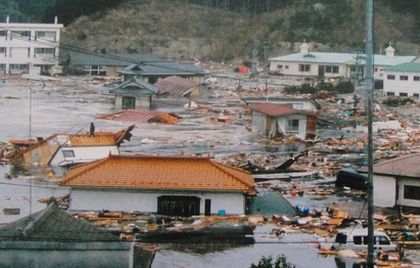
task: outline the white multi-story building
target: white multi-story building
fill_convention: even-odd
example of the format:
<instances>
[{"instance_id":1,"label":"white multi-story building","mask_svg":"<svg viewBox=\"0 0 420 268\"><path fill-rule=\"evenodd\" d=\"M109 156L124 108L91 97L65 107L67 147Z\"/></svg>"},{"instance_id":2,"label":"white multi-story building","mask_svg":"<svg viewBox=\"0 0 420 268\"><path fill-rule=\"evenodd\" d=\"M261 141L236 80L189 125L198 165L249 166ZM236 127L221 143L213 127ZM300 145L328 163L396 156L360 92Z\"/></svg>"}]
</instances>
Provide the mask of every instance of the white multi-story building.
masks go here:
<instances>
[{"instance_id":1,"label":"white multi-story building","mask_svg":"<svg viewBox=\"0 0 420 268\"><path fill-rule=\"evenodd\" d=\"M52 67L58 65L59 42L60 36L60 29L63 28L63 24L58 24L56 16L53 23L11 23L8 16L6 22L0 24L0 73L9 74L13 74L28 73L39 68L40 72L46 72Z\"/></svg>"},{"instance_id":2,"label":"white multi-story building","mask_svg":"<svg viewBox=\"0 0 420 268\"><path fill-rule=\"evenodd\" d=\"M385 69L384 72L385 76L384 81L384 94L387 96L391 96L414 97L419 98L420 90L420 63L407 63L393 66Z\"/></svg>"}]
</instances>

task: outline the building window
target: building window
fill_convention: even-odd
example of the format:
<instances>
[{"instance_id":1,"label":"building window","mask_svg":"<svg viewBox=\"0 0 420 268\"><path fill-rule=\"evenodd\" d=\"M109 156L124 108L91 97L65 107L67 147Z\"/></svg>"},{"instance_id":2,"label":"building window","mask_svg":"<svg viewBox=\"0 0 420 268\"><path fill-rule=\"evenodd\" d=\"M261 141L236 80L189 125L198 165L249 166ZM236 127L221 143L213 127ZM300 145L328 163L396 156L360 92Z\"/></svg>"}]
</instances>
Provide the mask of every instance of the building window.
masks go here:
<instances>
[{"instance_id":1,"label":"building window","mask_svg":"<svg viewBox=\"0 0 420 268\"><path fill-rule=\"evenodd\" d=\"M26 39L30 40L30 35L31 35L30 31L12 31L11 34L10 39L11 41L14 36L16 39L20 39L20 40L28 38Z\"/></svg>"},{"instance_id":2,"label":"building window","mask_svg":"<svg viewBox=\"0 0 420 268\"><path fill-rule=\"evenodd\" d=\"M376 237L377 239L377 243L378 241L379 245L390 245L390 241L386 238L388 237L382 236L378 236Z\"/></svg>"},{"instance_id":3,"label":"building window","mask_svg":"<svg viewBox=\"0 0 420 268\"><path fill-rule=\"evenodd\" d=\"M333 66L333 73L339 73L339 66Z\"/></svg>"},{"instance_id":4,"label":"building window","mask_svg":"<svg viewBox=\"0 0 420 268\"><path fill-rule=\"evenodd\" d=\"M408 76L402 75L400 76L400 80L407 81L408 80Z\"/></svg>"},{"instance_id":5,"label":"building window","mask_svg":"<svg viewBox=\"0 0 420 268\"><path fill-rule=\"evenodd\" d=\"M331 73L332 71L332 66L325 66L325 73Z\"/></svg>"},{"instance_id":6,"label":"building window","mask_svg":"<svg viewBox=\"0 0 420 268\"><path fill-rule=\"evenodd\" d=\"M5 58L7 55L7 51L6 47L0 47L0 54L4 54Z\"/></svg>"},{"instance_id":7,"label":"building window","mask_svg":"<svg viewBox=\"0 0 420 268\"><path fill-rule=\"evenodd\" d=\"M387 79L390 80L395 80L395 75L387 75Z\"/></svg>"},{"instance_id":8,"label":"building window","mask_svg":"<svg viewBox=\"0 0 420 268\"><path fill-rule=\"evenodd\" d=\"M377 72L378 70L378 68L376 68L375 67L374 72Z\"/></svg>"},{"instance_id":9,"label":"building window","mask_svg":"<svg viewBox=\"0 0 420 268\"><path fill-rule=\"evenodd\" d=\"M362 243L362 236L354 236L353 239L353 243L357 245L361 245Z\"/></svg>"},{"instance_id":10,"label":"building window","mask_svg":"<svg viewBox=\"0 0 420 268\"><path fill-rule=\"evenodd\" d=\"M400 92L399 95L401 97L407 97L408 95L408 93Z\"/></svg>"},{"instance_id":11,"label":"building window","mask_svg":"<svg viewBox=\"0 0 420 268\"><path fill-rule=\"evenodd\" d=\"M122 97L122 108L125 109L133 109L135 108L136 98L134 97L133 97L126 96Z\"/></svg>"},{"instance_id":12,"label":"building window","mask_svg":"<svg viewBox=\"0 0 420 268\"><path fill-rule=\"evenodd\" d=\"M286 131L286 132L293 133L298 133L299 131L299 119L294 119L290 120L287 120Z\"/></svg>"},{"instance_id":13,"label":"building window","mask_svg":"<svg viewBox=\"0 0 420 268\"><path fill-rule=\"evenodd\" d=\"M309 72L310 70L310 65L308 64L299 64L299 71L302 72Z\"/></svg>"},{"instance_id":14,"label":"building window","mask_svg":"<svg viewBox=\"0 0 420 268\"><path fill-rule=\"evenodd\" d=\"M0 30L0 37L5 37L5 40L7 40L7 31L6 30L2 30L1 32Z\"/></svg>"},{"instance_id":15,"label":"building window","mask_svg":"<svg viewBox=\"0 0 420 268\"><path fill-rule=\"evenodd\" d=\"M413 93L413 97L418 98L419 98L419 93Z\"/></svg>"},{"instance_id":16,"label":"building window","mask_svg":"<svg viewBox=\"0 0 420 268\"><path fill-rule=\"evenodd\" d=\"M56 40L56 33L52 31L39 31L35 32L35 40L39 39L50 40Z\"/></svg>"},{"instance_id":17,"label":"building window","mask_svg":"<svg viewBox=\"0 0 420 268\"><path fill-rule=\"evenodd\" d=\"M413 79L415 81L420 81L420 76L414 76Z\"/></svg>"},{"instance_id":18,"label":"building window","mask_svg":"<svg viewBox=\"0 0 420 268\"><path fill-rule=\"evenodd\" d=\"M53 54L54 52L54 48L35 48L35 54Z\"/></svg>"},{"instance_id":19,"label":"building window","mask_svg":"<svg viewBox=\"0 0 420 268\"><path fill-rule=\"evenodd\" d=\"M74 158L75 156L75 154L73 150L63 150L63 154L65 158Z\"/></svg>"},{"instance_id":20,"label":"building window","mask_svg":"<svg viewBox=\"0 0 420 268\"><path fill-rule=\"evenodd\" d=\"M386 92L386 95L389 96L395 96L395 93L393 92Z\"/></svg>"},{"instance_id":21,"label":"building window","mask_svg":"<svg viewBox=\"0 0 420 268\"><path fill-rule=\"evenodd\" d=\"M286 70L290 68L289 67L288 65L285 65L285 68Z\"/></svg>"},{"instance_id":22,"label":"building window","mask_svg":"<svg viewBox=\"0 0 420 268\"><path fill-rule=\"evenodd\" d=\"M407 199L420 200L420 186L404 185L404 196L403 194L404 199Z\"/></svg>"}]
</instances>

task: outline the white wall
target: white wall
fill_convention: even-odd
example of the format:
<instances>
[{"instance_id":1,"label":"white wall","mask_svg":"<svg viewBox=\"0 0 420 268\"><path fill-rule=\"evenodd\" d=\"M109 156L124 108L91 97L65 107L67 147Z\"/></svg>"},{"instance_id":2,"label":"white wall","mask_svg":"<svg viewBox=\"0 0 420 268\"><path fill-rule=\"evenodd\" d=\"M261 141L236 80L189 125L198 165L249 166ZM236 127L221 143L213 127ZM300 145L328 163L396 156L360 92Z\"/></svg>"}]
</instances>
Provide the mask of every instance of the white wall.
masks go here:
<instances>
[{"instance_id":1,"label":"white wall","mask_svg":"<svg viewBox=\"0 0 420 268\"><path fill-rule=\"evenodd\" d=\"M382 207L394 207L396 204L396 179L392 177L388 176L374 175L373 178L373 189L374 199L373 201L375 206Z\"/></svg>"},{"instance_id":2,"label":"white wall","mask_svg":"<svg viewBox=\"0 0 420 268\"><path fill-rule=\"evenodd\" d=\"M107 157L110 153L113 155L119 155L119 148L115 145L110 146L98 146L76 147L64 147L60 149L51 161L51 165L55 166L59 165L63 163L64 160L68 165L68 162L81 163L88 162L99 159ZM64 158L63 150L73 150L75 157L68 157Z\"/></svg>"},{"instance_id":3,"label":"white wall","mask_svg":"<svg viewBox=\"0 0 420 268\"><path fill-rule=\"evenodd\" d=\"M52 24L45 23L0 23L0 31L7 31L7 38L3 37L0 37L0 47L6 47L7 51L6 57L0 57L0 64L6 64L6 74L9 70L9 64L28 64L31 69L35 64L40 65L58 65L59 44L60 38L60 29L63 28L63 24L51 23ZM55 50L54 56L49 54L44 55L38 54L35 57L35 48L54 48ZM45 37L37 37L35 41L36 32L55 32L55 38ZM22 36L11 36L12 31L30 31L30 38ZM10 56L10 49L12 49L12 56ZM28 47L30 51L28 57Z\"/></svg>"},{"instance_id":4,"label":"white wall","mask_svg":"<svg viewBox=\"0 0 420 268\"><path fill-rule=\"evenodd\" d=\"M219 210L224 209L227 214L245 214L245 198L243 193L236 192L228 193L208 192L178 191L174 192L164 191L135 191L113 190L109 189L101 190L71 189L70 194L70 210L80 210L97 211L105 209L112 211L135 211L157 213L157 197L164 195L172 195L195 196L201 198L200 203L200 214L204 214L205 199L211 199L211 213L216 215Z\"/></svg>"},{"instance_id":5,"label":"white wall","mask_svg":"<svg viewBox=\"0 0 420 268\"><path fill-rule=\"evenodd\" d=\"M279 128L282 133L289 134L286 130L287 121L289 120L298 119L299 121L299 132L294 135L300 139L305 139L306 137L306 128L307 124L306 119L306 115L297 114L293 114L285 117L279 118L277 119Z\"/></svg>"},{"instance_id":6,"label":"white wall","mask_svg":"<svg viewBox=\"0 0 420 268\"><path fill-rule=\"evenodd\" d=\"M282 74L286 75L301 76L319 76L319 66L322 65L335 66L339 66L339 70L338 73L324 73L324 77L348 77L347 66L344 64L336 64L322 63L306 62L308 63L302 62L278 61L271 61L270 63L269 70L270 72ZM310 72L302 72L298 69L300 64L310 64ZM280 69L280 65L282 66Z\"/></svg>"},{"instance_id":7,"label":"white wall","mask_svg":"<svg viewBox=\"0 0 420 268\"><path fill-rule=\"evenodd\" d=\"M407 185L416 186L420 187L420 178L414 179L404 178L406 179L400 179L398 180L399 190L399 197L397 202L399 206L400 205L407 206L416 207L420 208L420 200L406 199L404 197L404 186Z\"/></svg>"},{"instance_id":8,"label":"white wall","mask_svg":"<svg viewBox=\"0 0 420 268\"><path fill-rule=\"evenodd\" d=\"M266 119L267 116L264 114L260 113L256 111L252 111L252 132L257 134L260 135L266 135L267 120Z\"/></svg>"},{"instance_id":9,"label":"white wall","mask_svg":"<svg viewBox=\"0 0 420 268\"><path fill-rule=\"evenodd\" d=\"M386 96L387 92L394 92L395 96L399 96L400 93L407 93L409 97L414 95L412 94L420 94L420 81L414 81L414 76L419 76L420 78L420 73L397 72L384 71L384 93ZM390 80L386 77L389 75L395 75L395 80ZM400 80L400 79L401 74L402 75L408 76L408 80Z\"/></svg>"}]
</instances>

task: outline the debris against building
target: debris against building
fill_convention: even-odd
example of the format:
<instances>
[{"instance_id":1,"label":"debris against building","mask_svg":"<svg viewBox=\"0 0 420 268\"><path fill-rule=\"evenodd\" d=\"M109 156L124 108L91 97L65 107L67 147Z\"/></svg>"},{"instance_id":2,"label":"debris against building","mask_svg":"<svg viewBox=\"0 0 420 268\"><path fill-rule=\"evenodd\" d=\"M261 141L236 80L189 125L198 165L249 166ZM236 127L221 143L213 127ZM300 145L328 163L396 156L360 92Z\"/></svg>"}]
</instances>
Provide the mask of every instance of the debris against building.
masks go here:
<instances>
[{"instance_id":1,"label":"debris against building","mask_svg":"<svg viewBox=\"0 0 420 268\"><path fill-rule=\"evenodd\" d=\"M172 215L180 215L187 216L203 214L207 215L220 213L227 214L243 214L247 212L252 196L255 195L254 182L250 173L217 163L209 158L201 157L183 157L110 155L106 158L87 164L70 169L69 173L62 179L61 184L71 187L70 196L70 210L87 210L136 211Z\"/></svg>"},{"instance_id":2,"label":"debris against building","mask_svg":"<svg viewBox=\"0 0 420 268\"><path fill-rule=\"evenodd\" d=\"M56 166L66 166L75 164L88 162L105 157L110 154L119 154L119 146L126 140L130 140L132 134L130 133L133 129L134 125L116 132L105 132L99 131L95 132L67 134L55 134L44 139L39 137L37 140L9 140L13 147L12 151L7 155L13 165L18 165L28 166L36 164L41 167Z\"/></svg>"}]
</instances>

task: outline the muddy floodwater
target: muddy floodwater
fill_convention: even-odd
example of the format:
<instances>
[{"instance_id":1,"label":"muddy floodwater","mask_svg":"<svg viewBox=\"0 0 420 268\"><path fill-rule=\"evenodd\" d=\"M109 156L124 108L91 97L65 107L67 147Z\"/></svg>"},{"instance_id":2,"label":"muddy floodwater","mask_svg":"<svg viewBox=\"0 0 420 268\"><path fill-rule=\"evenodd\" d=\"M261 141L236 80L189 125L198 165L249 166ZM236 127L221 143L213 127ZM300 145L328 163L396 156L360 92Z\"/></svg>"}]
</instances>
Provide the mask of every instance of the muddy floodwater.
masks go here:
<instances>
[{"instance_id":1,"label":"muddy floodwater","mask_svg":"<svg viewBox=\"0 0 420 268\"><path fill-rule=\"evenodd\" d=\"M5 142L12 138L23 139L48 136L54 133L72 133L88 131L90 122L95 122L97 130L115 131L130 125L132 123L101 120L94 119L99 115L119 111L114 106L106 88L99 84L89 83L80 79L61 78L62 82L46 83L12 80L7 80L0 88L0 141ZM268 152L281 158L291 153L300 152L306 148L302 145L283 145L257 144L249 131L243 125L235 124L227 125L210 123L203 119L185 117L179 124L173 125L151 124L138 124L134 130L132 140L122 145L121 152L126 153L159 154L209 154L215 157L232 153L255 153ZM160 245L152 268L169 267L247 267L256 262L263 256L271 256L275 258L280 255L286 255L287 261L298 267L349 267L332 257L319 256L314 245L318 238L311 235L299 233L289 233L280 240L267 236L273 226L261 226L256 229L256 243L252 245L232 245L226 246L204 245L176 245L172 244ZM63 196L69 192L68 188L58 187L56 183L43 179L30 180L29 176L22 174L10 179L11 166L0 166L0 223L7 223L29 214L31 204L32 213L38 211L45 207L45 203L37 202L41 198L45 199L51 196ZM3 208L20 208L20 215L4 215ZM179 111L179 106L173 108ZM307 200L295 200L303 202ZM30 191L32 198L30 202Z\"/></svg>"}]
</instances>

